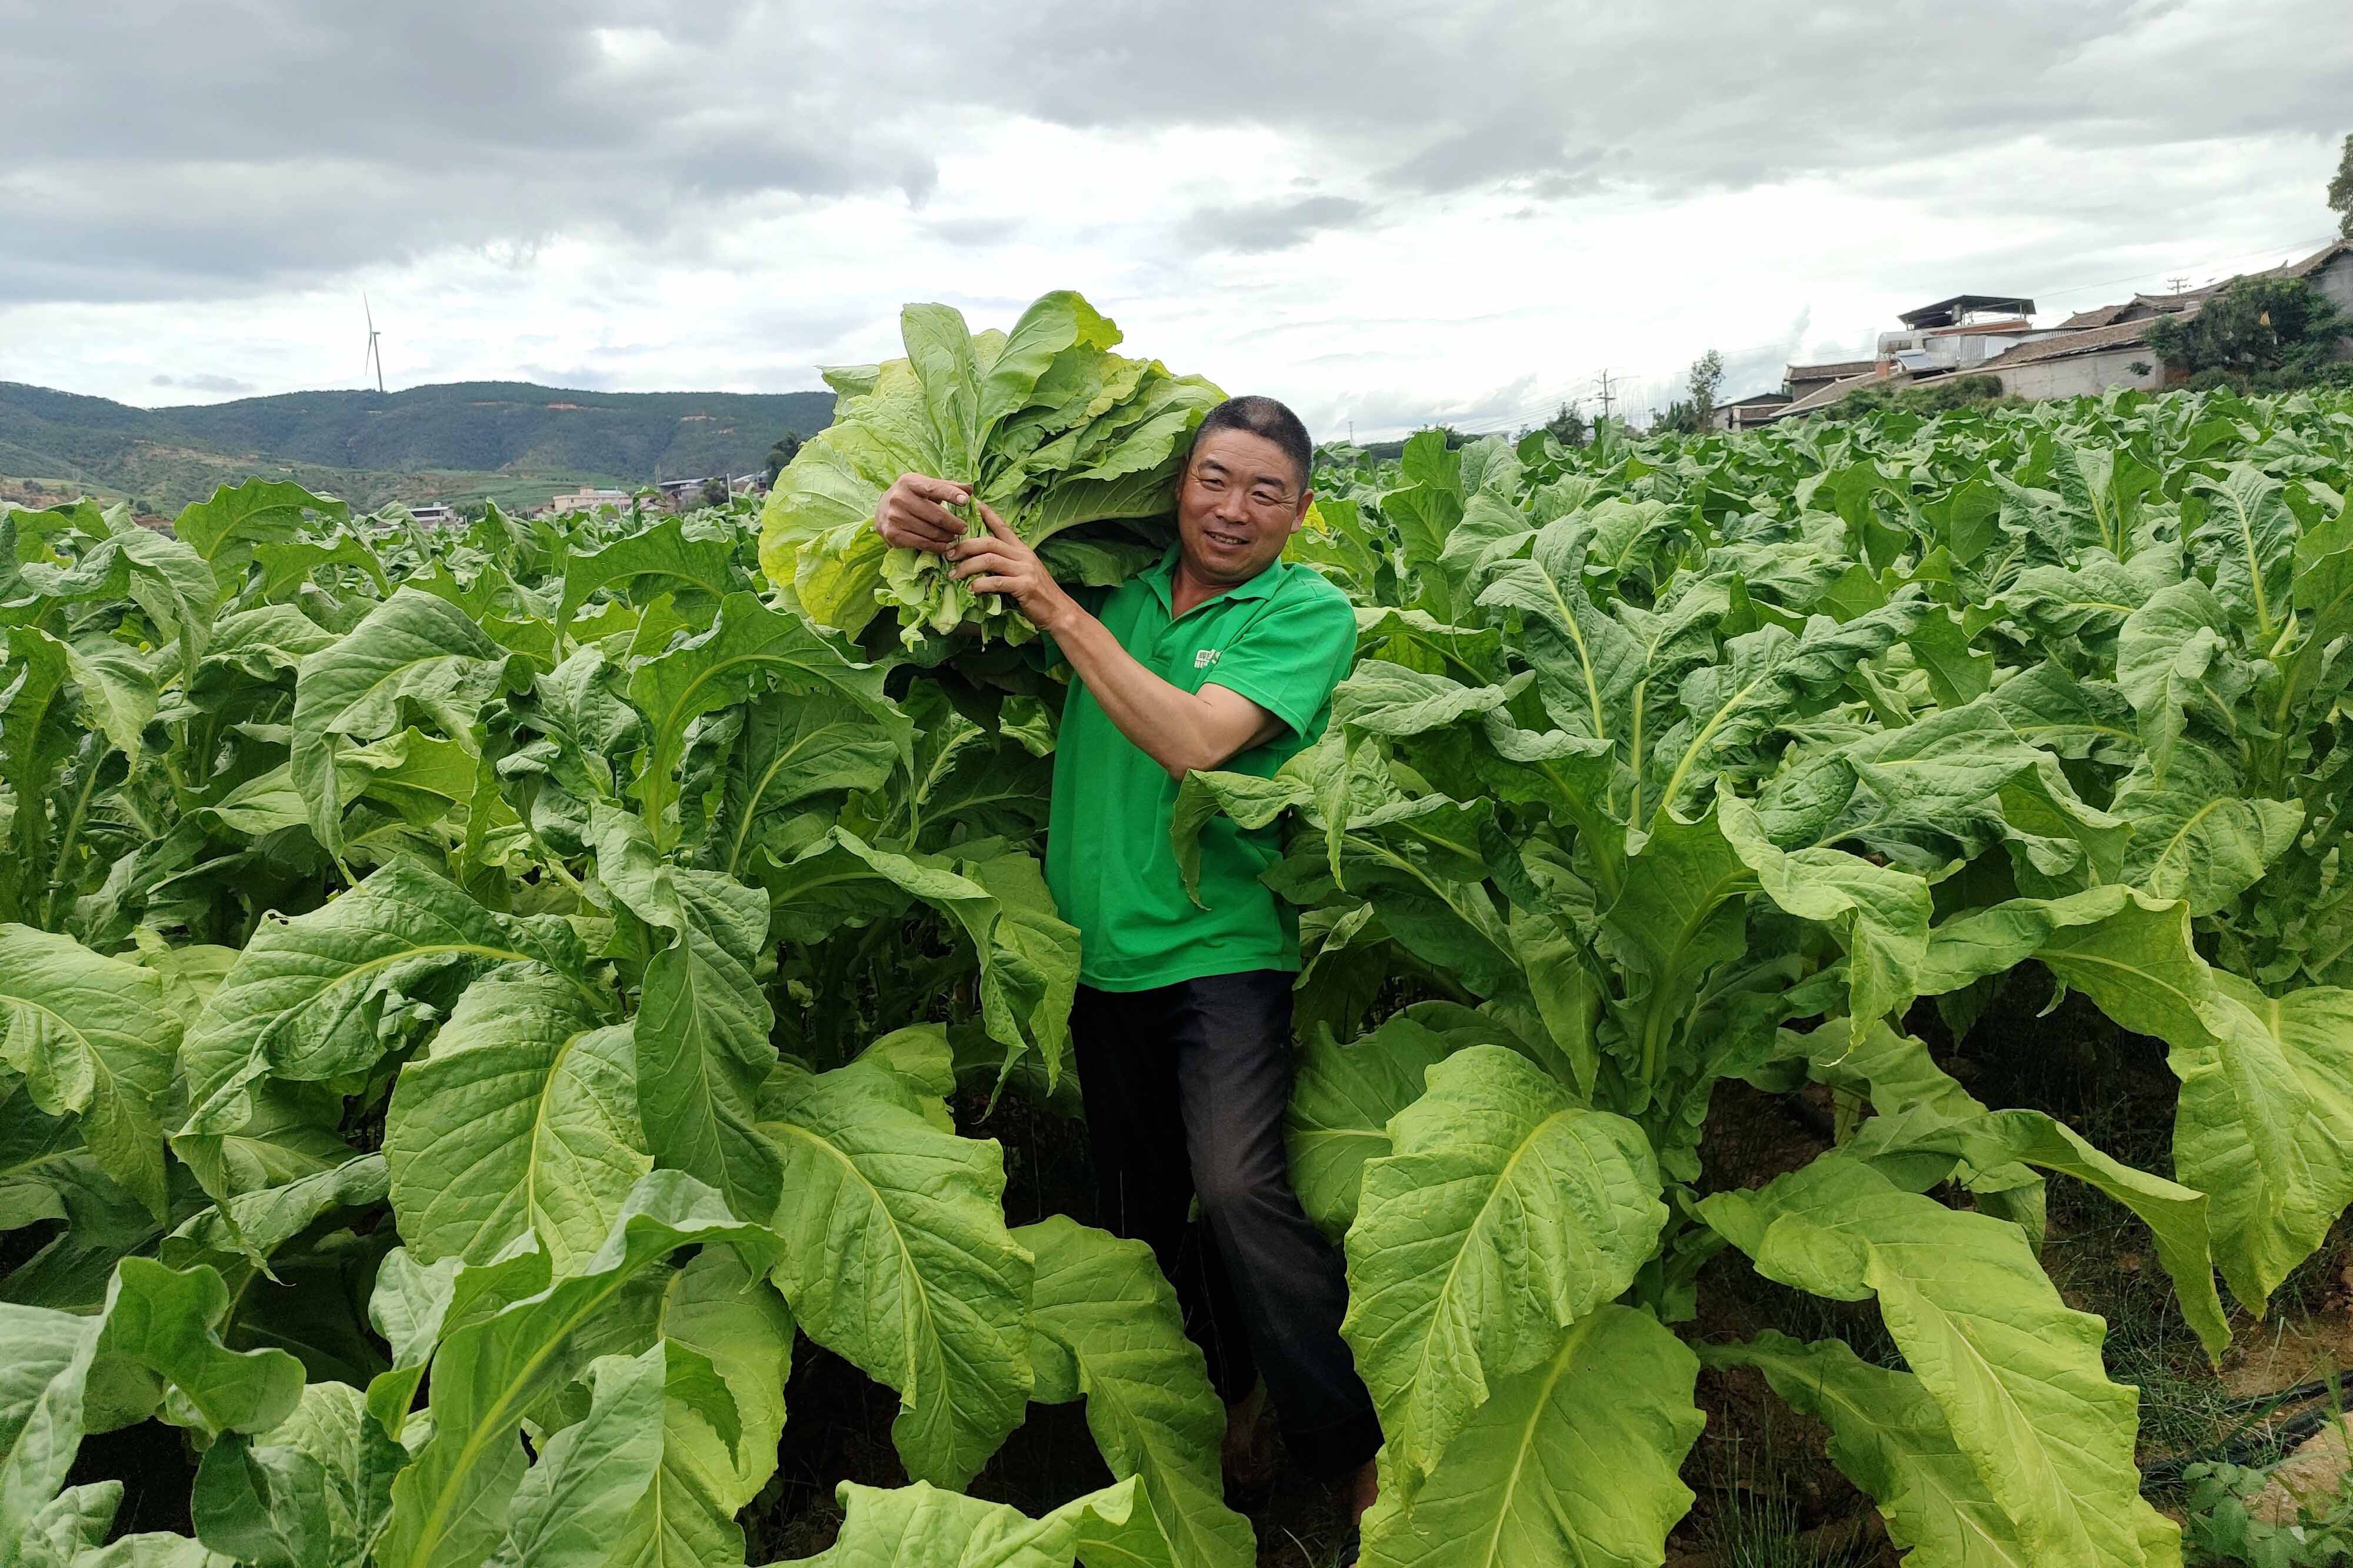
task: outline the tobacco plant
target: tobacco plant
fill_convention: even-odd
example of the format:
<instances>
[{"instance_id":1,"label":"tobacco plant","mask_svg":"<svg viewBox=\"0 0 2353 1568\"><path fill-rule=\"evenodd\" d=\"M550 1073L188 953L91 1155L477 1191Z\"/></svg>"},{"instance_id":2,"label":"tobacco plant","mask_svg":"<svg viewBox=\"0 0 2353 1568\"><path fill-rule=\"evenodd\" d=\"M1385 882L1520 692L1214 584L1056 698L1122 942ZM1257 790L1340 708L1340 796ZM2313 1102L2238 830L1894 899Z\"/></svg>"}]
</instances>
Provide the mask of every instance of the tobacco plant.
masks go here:
<instances>
[{"instance_id":1,"label":"tobacco plant","mask_svg":"<svg viewBox=\"0 0 2353 1568\"><path fill-rule=\"evenodd\" d=\"M2218 1355L2232 1331L2214 1279L2253 1316L2353 1198L2353 993L2341 988L2339 706L2347 689L2353 419L2342 402L2123 397L2063 407L1565 452L1543 435L1453 450L1419 436L1388 482L1321 509L1300 552L1356 592L1366 657L1337 693L1330 732L1271 780L1195 774L1180 796L1173 850L1183 862L1209 815L1298 827L1270 883L1306 908L1305 1059L1292 1124L1293 1168L1313 1213L1345 1240L1352 1301L1345 1328L1388 1435L1367 1563L1654 1562L1692 1499L1677 1474L1704 1422L1692 1396L1700 1365L1751 1367L1831 1432L1831 1453L1920 1564L2178 1563L2178 1531L2139 1497L2134 1390L2106 1376L2100 1321L2069 1308L2037 1261L2047 1177L2092 1184L2146 1223L2189 1327ZM2128 1169L2042 1112L1983 1105L1941 1067L1923 1033L1966 1037L1995 984L2025 968L2166 1046L2180 1088L2169 1173ZM1845 1112L1833 1149L1754 1191L1704 1177L1712 1091L1728 1077L1776 1094L1827 1084ZM1694 1342L1701 1280L1751 1275L1838 1301L1874 1301L1902 1364L1876 1365L1839 1341ZM1421 998L1380 1018L1406 973Z\"/></svg>"},{"instance_id":2,"label":"tobacco plant","mask_svg":"<svg viewBox=\"0 0 2353 1568\"><path fill-rule=\"evenodd\" d=\"M769 579L749 502L681 518L624 512L436 530L256 479L151 532L95 504L0 511L1 1004L0 1563L740 1563L747 1514L797 1439L785 1377L804 1339L894 1391L902 1487L846 1486L834 1563L1246 1564L1254 1542L1219 1488L1219 1408L1148 1252L1060 1216L1009 1226L1003 1150L975 1125L1008 1095L1066 1109L1077 934L1055 915L1037 860L1060 693L1003 605L967 605L858 545L856 494L824 528L771 504ZM2091 1183L2145 1221L2186 1321L2218 1354L2353 1199L2343 724L2353 583L2353 409L2339 400L2127 395L2099 402L1662 441L1412 443L1395 465L1342 453L1294 552L1357 600L1363 655L1323 739L1270 781L1206 773L1186 783L1170 851L1182 866L1211 814L1293 827L1270 882L1304 910L1293 1179L1349 1258L1348 1335L1387 1431L1369 1563L1659 1563L1683 1511L1700 1366L1746 1367L1831 1432L1831 1453L1920 1564L2172 1563L2178 1531L2139 1500L2134 1397L2036 1260L2048 1178ZM2168 1171L2132 1170L2042 1112L1983 1104L1939 1062L2003 988L2083 994L2126 1029L2162 1039L2181 1085ZM1112 578L1145 558L1156 502L1089 540L1051 502L1092 437L1024 479L1006 454L1095 403L1037 389L1118 362L1075 296L1049 296L1010 339L940 337L938 430L1080 570ZM1079 1402L1114 1484L1034 1518L963 1494L1034 1404ZM1711 1109L1734 1078L1765 1095L1830 1094L1840 1137L1812 1163L1754 1189L1711 1164ZM1877 1308L1893 1348L1706 1332L1704 1293L1757 1280ZM135 1426L189 1460L188 1534L111 1534L128 1478L93 1473L83 1438ZM843 452L896 385L887 368L845 385ZM1169 422L1132 455L1158 474L1199 390L1168 377ZM820 449L777 489L807 499L846 471ZM985 640L940 634L943 605L988 623ZM990 377L1033 338L1029 391Z\"/></svg>"}]
</instances>

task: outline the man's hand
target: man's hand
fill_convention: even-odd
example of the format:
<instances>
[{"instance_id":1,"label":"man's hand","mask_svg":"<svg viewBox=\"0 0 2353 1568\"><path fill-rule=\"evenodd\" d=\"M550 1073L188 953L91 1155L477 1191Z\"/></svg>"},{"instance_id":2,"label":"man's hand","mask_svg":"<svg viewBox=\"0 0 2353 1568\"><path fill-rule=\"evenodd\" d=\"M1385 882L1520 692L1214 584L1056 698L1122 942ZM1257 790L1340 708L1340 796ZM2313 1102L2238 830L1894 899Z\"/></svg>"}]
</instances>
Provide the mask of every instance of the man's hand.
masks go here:
<instances>
[{"instance_id":1,"label":"man's hand","mask_svg":"<svg viewBox=\"0 0 2353 1568\"><path fill-rule=\"evenodd\" d=\"M985 502L978 509L988 533L984 537L958 538L944 552L955 563L950 576L965 583L975 593L1009 594L1026 616L1040 629L1050 632L1078 608L1075 601L1059 585L1036 552Z\"/></svg>"},{"instance_id":2,"label":"man's hand","mask_svg":"<svg viewBox=\"0 0 2353 1568\"><path fill-rule=\"evenodd\" d=\"M882 495L874 521L875 531L888 545L944 554L953 543L965 536L966 525L945 509L947 505L965 505L972 500L969 489L959 483L910 473L902 475Z\"/></svg>"}]
</instances>

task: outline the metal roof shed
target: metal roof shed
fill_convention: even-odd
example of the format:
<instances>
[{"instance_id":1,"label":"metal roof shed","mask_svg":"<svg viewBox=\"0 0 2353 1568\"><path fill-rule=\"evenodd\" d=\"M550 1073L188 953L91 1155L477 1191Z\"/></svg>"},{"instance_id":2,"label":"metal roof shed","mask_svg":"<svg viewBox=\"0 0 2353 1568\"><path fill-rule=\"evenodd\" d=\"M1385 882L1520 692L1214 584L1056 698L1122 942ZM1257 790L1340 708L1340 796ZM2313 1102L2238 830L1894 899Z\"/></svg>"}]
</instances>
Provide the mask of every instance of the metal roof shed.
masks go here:
<instances>
[{"instance_id":1,"label":"metal roof shed","mask_svg":"<svg viewBox=\"0 0 2353 1568\"><path fill-rule=\"evenodd\" d=\"M1908 328L1918 329L1962 325L1969 316L1985 313L2031 317L2036 309L2032 299L1964 294L1901 314L1898 319Z\"/></svg>"}]
</instances>

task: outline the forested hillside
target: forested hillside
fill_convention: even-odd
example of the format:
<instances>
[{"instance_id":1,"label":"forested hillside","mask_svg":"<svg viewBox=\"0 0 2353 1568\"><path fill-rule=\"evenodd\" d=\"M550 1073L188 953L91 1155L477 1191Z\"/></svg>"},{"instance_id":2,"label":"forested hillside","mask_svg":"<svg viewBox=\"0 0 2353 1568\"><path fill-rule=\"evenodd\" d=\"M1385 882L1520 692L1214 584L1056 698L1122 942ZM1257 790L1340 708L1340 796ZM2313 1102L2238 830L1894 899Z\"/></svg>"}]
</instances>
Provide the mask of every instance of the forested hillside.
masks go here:
<instances>
[{"instance_id":1,"label":"forested hillside","mask_svg":"<svg viewBox=\"0 0 2353 1568\"><path fill-rule=\"evenodd\" d=\"M833 394L588 393L511 381L426 385L394 394L356 391L303 392L212 405L149 409L15 383L0 383L0 475L74 480L175 510L225 480L272 468L367 506L385 501L501 493L512 500L516 480L543 491L588 479L630 482L756 469L784 432L813 433L830 418Z\"/></svg>"}]
</instances>

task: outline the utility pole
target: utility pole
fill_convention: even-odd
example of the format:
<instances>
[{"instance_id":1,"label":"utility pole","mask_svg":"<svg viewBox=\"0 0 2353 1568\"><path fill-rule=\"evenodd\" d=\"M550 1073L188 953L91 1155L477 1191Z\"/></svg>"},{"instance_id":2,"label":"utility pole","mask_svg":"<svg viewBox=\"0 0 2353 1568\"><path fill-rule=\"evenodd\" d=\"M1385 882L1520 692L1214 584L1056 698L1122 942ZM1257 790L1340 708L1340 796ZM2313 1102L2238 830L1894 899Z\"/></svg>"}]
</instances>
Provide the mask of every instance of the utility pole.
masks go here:
<instances>
[{"instance_id":1,"label":"utility pole","mask_svg":"<svg viewBox=\"0 0 2353 1568\"><path fill-rule=\"evenodd\" d=\"M1609 372L1606 367L1598 377L1599 401L1601 405L1601 418L1606 422L1609 416L1613 396L1612 379Z\"/></svg>"},{"instance_id":2,"label":"utility pole","mask_svg":"<svg viewBox=\"0 0 2353 1568\"><path fill-rule=\"evenodd\" d=\"M2188 291L2190 280L2187 276L2169 276L2166 280L2168 294L2179 295Z\"/></svg>"}]
</instances>

